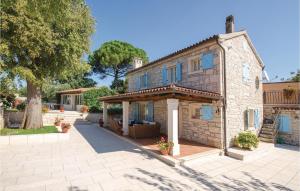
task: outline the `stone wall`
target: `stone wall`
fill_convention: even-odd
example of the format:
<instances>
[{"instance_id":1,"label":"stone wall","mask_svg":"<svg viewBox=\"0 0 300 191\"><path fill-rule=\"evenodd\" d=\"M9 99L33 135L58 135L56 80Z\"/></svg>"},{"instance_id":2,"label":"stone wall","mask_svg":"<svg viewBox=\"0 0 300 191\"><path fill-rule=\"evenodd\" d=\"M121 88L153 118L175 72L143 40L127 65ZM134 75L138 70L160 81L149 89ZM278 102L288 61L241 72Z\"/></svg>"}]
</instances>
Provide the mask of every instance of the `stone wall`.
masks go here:
<instances>
[{"instance_id":1,"label":"stone wall","mask_svg":"<svg viewBox=\"0 0 300 191\"><path fill-rule=\"evenodd\" d=\"M192 88L210 91L217 92L221 93L220 86L221 77L220 73L221 69L220 66L221 60L220 47L213 43L207 43L193 49L177 55L173 57L143 69L142 71L139 71L128 74L128 91L135 91L135 81L136 77L142 75L146 72L148 72L148 88L163 86L162 81L162 69L163 65L170 66L175 66L177 62L182 63L182 81L176 83L179 85ZM189 63L190 65L190 60L196 58L200 59L200 54L208 51L213 52L215 56L214 59L214 64L215 66L211 69L204 70L202 69L196 72L190 72Z\"/></svg>"},{"instance_id":2,"label":"stone wall","mask_svg":"<svg viewBox=\"0 0 300 191\"><path fill-rule=\"evenodd\" d=\"M205 103L199 103L188 101L180 101L179 106L179 134L180 138L187 139L185 140L190 140L214 147L221 148L222 146L222 109L219 103L215 102L211 104ZM208 121L200 119L192 119L190 112L191 112L192 107L197 107L202 108L200 107L204 105L212 105L214 109L214 113L213 120Z\"/></svg>"},{"instance_id":3,"label":"stone wall","mask_svg":"<svg viewBox=\"0 0 300 191\"><path fill-rule=\"evenodd\" d=\"M291 132L289 133L279 132L277 136L283 138L284 142L284 143L292 145L300 145L300 110L281 110L281 114L288 115L290 116L291 122Z\"/></svg>"},{"instance_id":4,"label":"stone wall","mask_svg":"<svg viewBox=\"0 0 300 191\"><path fill-rule=\"evenodd\" d=\"M164 134L167 134L167 104L166 100L161 100L159 101L155 101L154 104L154 121L158 122L160 125L160 132Z\"/></svg>"},{"instance_id":5,"label":"stone wall","mask_svg":"<svg viewBox=\"0 0 300 191\"><path fill-rule=\"evenodd\" d=\"M5 111L4 114L4 122L5 126L8 126L8 123L15 124L21 124L23 119L24 113L25 112L17 112L9 111Z\"/></svg>"},{"instance_id":6,"label":"stone wall","mask_svg":"<svg viewBox=\"0 0 300 191\"><path fill-rule=\"evenodd\" d=\"M245 112L249 109L259 109L260 113L260 124L262 124L263 106L263 95L261 79L262 79L262 67L259 63L253 51L250 47L245 37L243 35L238 37L230 39L231 40L224 41L222 45L226 47L226 79L227 109L226 113L227 121L227 145L233 145L233 140L236 135L240 132L246 130L245 116ZM249 81L244 83L243 78L243 63L248 63L250 68L249 69ZM256 76L259 80L259 87L260 88L256 89ZM260 129L256 129L257 133Z\"/></svg>"}]
</instances>

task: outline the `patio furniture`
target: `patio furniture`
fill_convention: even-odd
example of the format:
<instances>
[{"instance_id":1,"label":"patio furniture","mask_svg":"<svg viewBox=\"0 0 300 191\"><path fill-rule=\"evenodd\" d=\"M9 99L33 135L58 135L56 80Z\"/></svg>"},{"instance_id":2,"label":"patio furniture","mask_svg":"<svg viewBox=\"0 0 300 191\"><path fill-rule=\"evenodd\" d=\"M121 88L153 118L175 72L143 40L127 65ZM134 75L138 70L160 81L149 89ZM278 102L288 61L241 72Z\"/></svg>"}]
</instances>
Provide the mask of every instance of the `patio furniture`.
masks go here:
<instances>
[{"instance_id":1,"label":"patio furniture","mask_svg":"<svg viewBox=\"0 0 300 191\"><path fill-rule=\"evenodd\" d=\"M120 135L123 135L122 127L123 126L119 124L119 122L113 119L111 119L110 122L109 129L110 129L114 132Z\"/></svg>"},{"instance_id":2,"label":"patio furniture","mask_svg":"<svg viewBox=\"0 0 300 191\"><path fill-rule=\"evenodd\" d=\"M129 136L135 139L140 138L151 138L160 136L160 125L157 123L153 124L135 124L131 126L129 126Z\"/></svg>"}]
</instances>

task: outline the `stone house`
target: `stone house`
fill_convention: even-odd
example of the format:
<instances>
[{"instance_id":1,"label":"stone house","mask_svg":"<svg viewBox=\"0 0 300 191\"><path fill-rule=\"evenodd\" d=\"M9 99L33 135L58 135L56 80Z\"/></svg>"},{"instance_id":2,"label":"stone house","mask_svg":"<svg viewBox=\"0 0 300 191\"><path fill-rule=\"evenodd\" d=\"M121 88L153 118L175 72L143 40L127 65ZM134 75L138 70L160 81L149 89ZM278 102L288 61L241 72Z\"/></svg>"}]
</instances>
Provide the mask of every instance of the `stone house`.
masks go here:
<instances>
[{"instance_id":1,"label":"stone house","mask_svg":"<svg viewBox=\"0 0 300 191\"><path fill-rule=\"evenodd\" d=\"M190 140L225 150L233 144L234 137L240 132L246 130L252 130L258 133L262 124L263 108L262 73L264 66L246 31L234 32L234 16L226 17L226 33L215 35L149 63L143 64L141 60L135 59L133 63L133 69L127 73L128 85L128 93L99 98L104 102L103 116L104 124L107 124L107 104L122 103L123 107L123 127L124 135L128 134L128 120L149 121L154 121L160 124L161 133L168 135L168 140L174 143L171 154L177 156L180 152L178 142L179 138Z\"/></svg>"},{"instance_id":2,"label":"stone house","mask_svg":"<svg viewBox=\"0 0 300 191\"><path fill-rule=\"evenodd\" d=\"M58 99L57 102L58 102L60 106L64 108L64 110L71 111L80 111L82 106L83 106L83 93L91 89L92 88L80 88L76 89L72 89L68 90L60 91L56 93Z\"/></svg>"}]
</instances>

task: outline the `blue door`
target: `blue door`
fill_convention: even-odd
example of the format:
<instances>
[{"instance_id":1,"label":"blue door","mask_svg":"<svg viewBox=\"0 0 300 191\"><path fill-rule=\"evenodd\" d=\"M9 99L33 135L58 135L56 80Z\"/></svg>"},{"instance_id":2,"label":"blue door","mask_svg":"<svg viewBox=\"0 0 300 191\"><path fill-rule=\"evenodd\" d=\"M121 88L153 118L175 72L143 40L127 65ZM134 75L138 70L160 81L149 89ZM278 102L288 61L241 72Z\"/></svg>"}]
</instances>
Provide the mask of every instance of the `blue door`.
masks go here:
<instances>
[{"instance_id":1,"label":"blue door","mask_svg":"<svg viewBox=\"0 0 300 191\"><path fill-rule=\"evenodd\" d=\"M289 133L291 132L291 126L290 128L291 123L290 116L288 115L280 115L279 118L279 130L280 132Z\"/></svg>"}]
</instances>

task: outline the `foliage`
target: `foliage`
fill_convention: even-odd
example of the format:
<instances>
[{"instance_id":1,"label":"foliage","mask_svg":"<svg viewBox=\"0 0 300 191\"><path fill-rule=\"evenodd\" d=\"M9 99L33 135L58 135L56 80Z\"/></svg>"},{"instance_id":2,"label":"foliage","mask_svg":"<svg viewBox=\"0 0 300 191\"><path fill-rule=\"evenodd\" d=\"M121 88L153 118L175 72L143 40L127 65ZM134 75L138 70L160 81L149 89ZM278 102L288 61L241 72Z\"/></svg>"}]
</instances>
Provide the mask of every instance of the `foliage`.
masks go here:
<instances>
[{"instance_id":1,"label":"foliage","mask_svg":"<svg viewBox=\"0 0 300 191\"><path fill-rule=\"evenodd\" d=\"M84 53L88 51L89 47L89 38L93 31L94 21L90 14L89 9L83 0L66 0L62 1L58 0L47 1L39 0L34 1L26 0L6 0L1 2L1 19L2 23L1 28L1 33L2 45L6 51L0 53L5 69L19 75L24 79L40 84L46 80L56 78L67 77L89 66L84 66L81 62L81 58Z\"/></svg>"},{"instance_id":2,"label":"foliage","mask_svg":"<svg viewBox=\"0 0 300 191\"><path fill-rule=\"evenodd\" d=\"M16 93L17 89L16 84L14 81L14 77L8 73L6 72L0 72L0 90L1 94L12 94Z\"/></svg>"},{"instance_id":3,"label":"foliage","mask_svg":"<svg viewBox=\"0 0 300 191\"><path fill-rule=\"evenodd\" d=\"M159 149L160 150L168 150L173 146L175 145L173 143L169 141L170 142L166 141L166 138L162 137L161 138L159 142L158 140L158 144L157 142Z\"/></svg>"},{"instance_id":4,"label":"foliage","mask_svg":"<svg viewBox=\"0 0 300 191\"><path fill-rule=\"evenodd\" d=\"M3 104L4 109L8 110L6 109L12 108L14 102L16 97L14 94L1 94L0 92L0 102L4 103Z\"/></svg>"},{"instance_id":5,"label":"foliage","mask_svg":"<svg viewBox=\"0 0 300 191\"><path fill-rule=\"evenodd\" d=\"M42 112L44 113L48 113L49 111L49 110L48 106L44 105L42 107Z\"/></svg>"},{"instance_id":6,"label":"foliage","mask_svg":"<svg viewBox=\"0 0 300 191\"><path fill-rule=\"evenodd\" d=\"M116 93L114 91L105 86L102 86L102 87L89 90L83 93L84 104L88 106L90 112L92 113L96 112L100 112L101 108L102 108L102 102L99 101L99 97L113 95Z\"/></svg>"},{"instance_id":7,"label":"foliage","mask_svg":"<svg viewBox=\"0 0 300 191\"><path fill-rule=\"evenodd\" d=\"M19 110L15 108L11 108L13 109L5 109L6 112L19 112Z\"/></svg>"},{"instance_id":8,"label":"foliage","mask_svg":"<svg viewBox=\"0 0 300 191\"><path fill-rule=\"evenodd\" d=\"M19 104L16 106L16 109L20 111L24 111L26 107L26 102L23 102Z\"/></svg>"},{"instance_id":9,"label":"foliage","mask_svg":"<svg viewBox=\"0 0 300 191\"><path fill-rule=\"evenodd\" d=\"M283 89L283 94L285 98L290 99L296 92L296 90L290 87Z\"/></svg>"},{"instance_id":10,"label":"foliage","mask_svg":"<svg viewBox=\"0 0 300 191\"><path fill-rule=\"evenodd\" d=\"M56 100L56 93L59 91L67 90L68 89L72 89L70 85L68 84L61 84L58 82L48 82L50 83L45 83L43 87L42 94L43 92L43 101L48 102L55 102Z\"/></svg>"},{"instance_id":11,"label":"foliage","mask_svg":"<svg viewBox=\"0 0 300 191\"><path fill-rule=\"evenodd\" d=\"M235 143L236 141L237 146L239 146L241 148L246 149L250 149L250 150L254 148L257 148L259 141L259 140L256 134L255 134L250 131L242 131L244 132L240 132L236 138Z\"/></svg>"},{"instance_id":12,"label":"foliage","mask_svg":"<svg viewBox=\"0 0 300 191\"><path fill-rule=\"evenodd\" d=\"M291 81L296 82L300 82L300 69L298 69L296 73L292 78L291 76Z\"/></svg>"},{"instance_id":13,"label":"foliage","mask_svg":"<svg viewBox=\"0 0 300 191\"><path fill-rule=\"evenodd\" d=\"M39 134L54 133L58 133L58 131L56 127L54 126L44 126L44 127L37 129L18 129L4 128L0 130L0 135L20 135L35 134Z\"/></svg>"},{"instance_id":14,"label":"foliage","mask_svg":"<svg viewBox=\"0 0 300 191\"><path fill-rule=\"evenodd\" d=\"M67 79L65 79L59 80L59 83L62 84L67 84L72 88L70 89L84 88L95 87L97 83L97 82L90 78L88 77L89 73L81 73L83 74L78 74L71 77Z\"/></svg>"},{"instance_id":15,"label":"foliage","mask_svg":"<svg viewBox=\"0 0 300 191\"><path fill-rule=\"evenodd\" d=\"M83 105L80 110L82 113L85 113L89 111L89 110L88 106L84 105Z\"/></svg>"},{"instance_id":16,"label":"foliage","mask_svg":"<svg viewBox=\"0 0 300 191\"><path fill-rule=\"evenodd\" d=\"M120 87L123 85L120 81L126 74L131 65L132 62L135 57L142 59L144 63L149 62L145 51L141 49L137 48L130 44L122 41L113 40L105 43L98 49L93 52L89 57L89 63L92 67L93 72L100 74L100 78L103 79L108 76L114 77L113 83L111 87L113 88Z\"/></svg>"}]
</instances>

